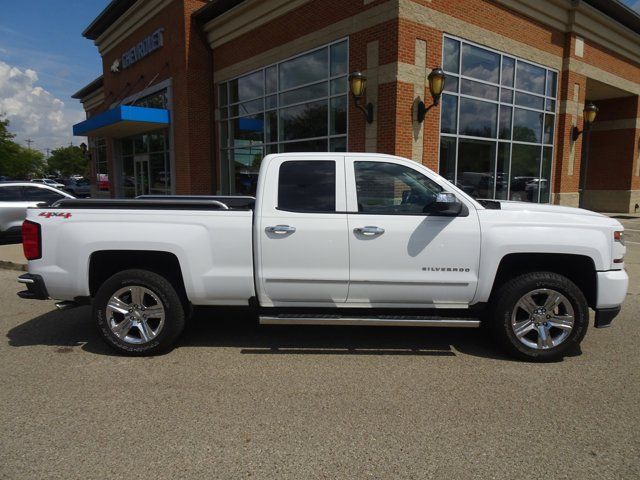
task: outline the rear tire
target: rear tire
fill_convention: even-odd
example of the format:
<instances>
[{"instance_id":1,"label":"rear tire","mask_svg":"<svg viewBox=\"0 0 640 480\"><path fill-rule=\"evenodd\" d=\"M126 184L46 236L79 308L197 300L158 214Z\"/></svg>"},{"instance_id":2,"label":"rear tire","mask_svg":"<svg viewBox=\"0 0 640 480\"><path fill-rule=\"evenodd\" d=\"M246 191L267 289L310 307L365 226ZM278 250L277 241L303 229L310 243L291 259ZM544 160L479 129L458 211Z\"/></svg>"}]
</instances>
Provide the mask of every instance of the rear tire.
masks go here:
<instances>
[{"instance_id":1,"label":"rear tire","mask_svg":"<svg viewBox=\"0 0 640 480\"><path fill-rule=\"evenodd\" d=\"M505 283L495 294L492 327L494 337L507 352L519 359L539 362L560 360L571 350L576 350L586 333L588 327L589 317L588 305L583 293L572 281L561 275L550 272L533 272L521 275Z\"/></svg>"},{"instance_id":2,"label":"rear tire","mask_svg":"<svg viewBox=\"0 0 640 480\"><path fill-rule=\"evenodd\" d=\"M183 330L185 323L185 314L182 301L176 291L166 278L153 272L139 269L133 269L120 272L107 279L99 289L93 301L93 314L102 337L112 348L131 356L141 356L154 355L165 351L172 347Z\"/></svg>"}]
</instances>

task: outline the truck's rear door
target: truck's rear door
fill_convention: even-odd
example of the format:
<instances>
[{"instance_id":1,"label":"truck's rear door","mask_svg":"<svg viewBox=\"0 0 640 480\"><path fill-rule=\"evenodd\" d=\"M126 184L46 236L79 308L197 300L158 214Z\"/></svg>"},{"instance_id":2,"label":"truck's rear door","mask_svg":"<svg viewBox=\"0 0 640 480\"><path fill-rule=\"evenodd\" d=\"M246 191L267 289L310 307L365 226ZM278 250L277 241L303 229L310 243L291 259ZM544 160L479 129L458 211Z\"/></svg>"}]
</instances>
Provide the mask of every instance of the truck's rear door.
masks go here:
<instances>
[{"instance_id":1,"label":"truck's rear door","mask_svg":"<svg viewBox=\"0 0 640 480\"><path fill-rule=\"evenodd\" d=\"M255 242L257 247L256 266L258 288L261 305L331 305L345 302L348 293L349 271L349 258L344 167L344 156L328 154L300 154L300 156L272 157L261 173L263 180L256 209L256 221Z\"/></svg>"}]
</instances>

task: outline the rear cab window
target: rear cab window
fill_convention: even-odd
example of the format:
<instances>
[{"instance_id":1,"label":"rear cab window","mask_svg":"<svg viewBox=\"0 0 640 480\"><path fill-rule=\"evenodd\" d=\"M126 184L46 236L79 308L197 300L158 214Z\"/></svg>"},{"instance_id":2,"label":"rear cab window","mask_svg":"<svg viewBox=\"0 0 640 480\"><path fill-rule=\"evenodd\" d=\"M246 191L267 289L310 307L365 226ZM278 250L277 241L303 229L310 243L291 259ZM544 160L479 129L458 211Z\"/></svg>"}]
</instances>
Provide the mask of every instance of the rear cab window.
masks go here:
<instances>
[{"instance_id":1,"label":"rear cab window","mask_svg":"<svg viewBox=\"0 0 640 480\"><path fill-rule=\"evenodd\" d=\"M297 161L286 161L281 164L279 170L277 208L279 210L307 213L336 213L336 162L331 160Z\"/></svg>"}]
</instances>

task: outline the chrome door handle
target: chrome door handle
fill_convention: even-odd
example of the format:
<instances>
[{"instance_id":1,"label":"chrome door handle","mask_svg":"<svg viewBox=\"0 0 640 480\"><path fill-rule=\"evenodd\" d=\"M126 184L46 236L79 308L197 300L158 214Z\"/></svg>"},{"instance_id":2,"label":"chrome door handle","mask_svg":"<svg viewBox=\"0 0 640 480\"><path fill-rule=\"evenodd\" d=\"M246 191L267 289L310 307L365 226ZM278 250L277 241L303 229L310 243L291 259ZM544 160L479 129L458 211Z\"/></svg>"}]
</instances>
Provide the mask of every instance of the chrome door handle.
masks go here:
<instances>
[{"instance_id":1,"label":"chrome door handle","mask_svg":"<svg viewBox=\"0 0 640 480\"><path fill-rule=\"evenodd\" d=\"M292 233L296 231L296 228L288 225L277 225L275 226L268 226L265 230L270 233L283 234Z\"/></svg>"},{"instance_id":2,"label":"chrome door handle","mask_svg":"<svg viewBox=\"0 0 640 480\"><path fill-rule=\"evenodd\" d=\"M364 226L366 227L362 227L354 228L354 233L364 235L371 236L380 235L384 233L385 231L383 228L375 226Z\"/></svg>"}]
</instances>

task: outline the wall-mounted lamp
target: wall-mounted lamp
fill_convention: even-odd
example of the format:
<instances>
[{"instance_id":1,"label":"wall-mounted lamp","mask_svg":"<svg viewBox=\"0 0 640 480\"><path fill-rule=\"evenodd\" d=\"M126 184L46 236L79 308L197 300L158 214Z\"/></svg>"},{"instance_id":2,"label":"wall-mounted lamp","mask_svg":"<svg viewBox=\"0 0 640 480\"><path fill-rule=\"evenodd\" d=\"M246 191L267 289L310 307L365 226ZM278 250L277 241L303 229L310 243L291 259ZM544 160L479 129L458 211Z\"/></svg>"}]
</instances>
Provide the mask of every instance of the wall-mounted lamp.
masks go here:
<instances>
[{"instance_id":1,"label":"wall-mounted lamp","mask_svg":"<svg viewBox=\"0 0 640 480\"><path fill-rule=\"evenodd\" d=\"M424 102L419 102L417 106L417 113L416 117L418 122L423 122L428 110L435 106L439 105L440 98L444 88L446 76L443 70L439 67L432 70L428 76L429 89L434 102L428 107L425 106Z\"/></svg>"},{"instance_id":2,"label":"wall-mounted lamp","mask_svg":"<svg viewBox=\"0 0 640 480\"><path fill-rule=\"evenodd\" d=\"M364 97L366 90L366 83L367 79L365 75L358 71L357 71L349 75L349 85L351 93L354 99L355 106L364 114L367 123L372 123L373 121L374 108L372 103L368 103L364 106L360 105L360 100Z\"/></svg>"},{"instance_id":3,"label":"wall-mounted lamp","mask_svg":"<svg viewBox=\"0 0 640 480\"><path fill-rule=\"evenodd\" d=\"M584 131L590 128L591 124L595 121L597 113L600 109L592 103L590 102L585 105L583 113L584 124L584 128L585 129L581 130L576 126L573 127L573 133L572 135L573 141L576 141Z\"/></svg>"}]
</instances>

